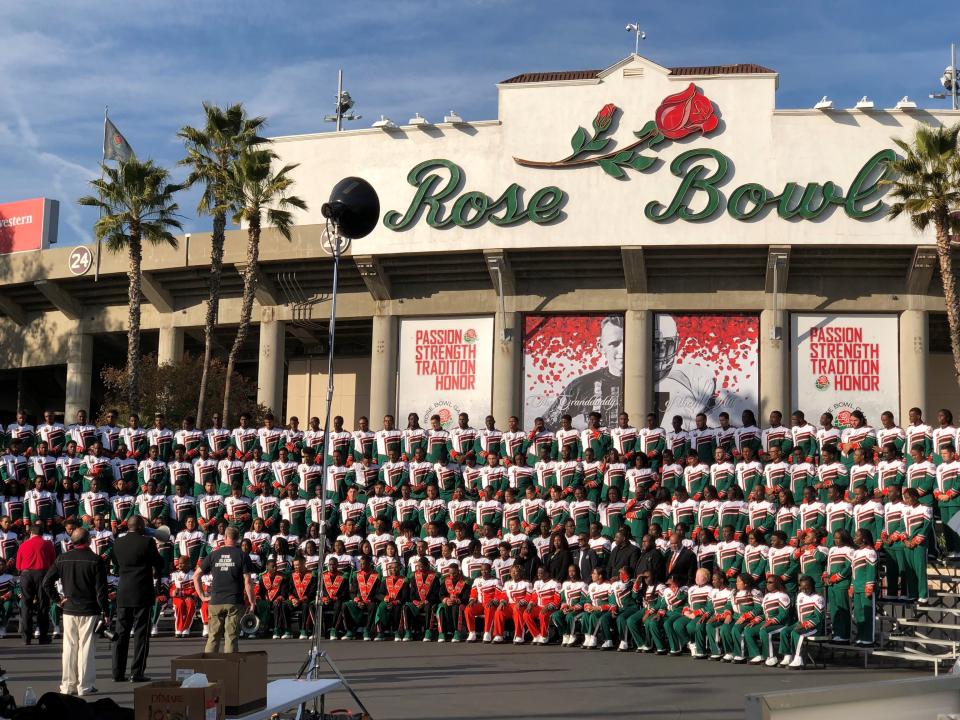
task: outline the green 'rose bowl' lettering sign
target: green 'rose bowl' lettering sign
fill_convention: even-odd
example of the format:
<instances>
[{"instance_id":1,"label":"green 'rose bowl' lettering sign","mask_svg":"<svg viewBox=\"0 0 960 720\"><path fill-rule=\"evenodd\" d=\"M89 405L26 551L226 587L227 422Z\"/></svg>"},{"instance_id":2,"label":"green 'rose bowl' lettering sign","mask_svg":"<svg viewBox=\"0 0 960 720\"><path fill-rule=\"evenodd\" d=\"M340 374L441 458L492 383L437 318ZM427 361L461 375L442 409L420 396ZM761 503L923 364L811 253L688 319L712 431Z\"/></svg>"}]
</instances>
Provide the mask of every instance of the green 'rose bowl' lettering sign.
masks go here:
<instances>
[{"instance_id":1,"label":"green 'rose bowl' lettering sign","mask_svg":"<svg viewBox=\"0 0 960 720\"><path fill-rule=\"evenodd\" d=\"M882 150L871 156L853 179L846 196L834 182L800 184L789 181L777 195L758 183L742 184L725 197L719 188L731 171L728 156L714 149L692 149L678 155L670 164L670 171L682 180L668 205L655 200L646 203L643 216L656 223L678 220L700 223L724 211L739 222L759 218L774 205L779 218L809 220L820 219L839 205L850 219L866 220L883 212L881 180L888 176L888 163L896 157L891 149ZM659 159L643 152L655 152L658 146L697 134L708 135L722 128L713 103L692 82L684 91L665 97L651 119L632 135L636 138L627 145L610 147L613 121L620 109L612 103L605 104L592 120L592 133L579 126L570 139L572 153L561 159L549 161L514 158L515 163L528 168L563 169L595 166L617 181L627 180L629 171L647 172L658 167ZM513 182L496 200L477 190L458 194L464 177L461 168L448 160L436 159L420 163L411 170L406 180L417 190L405 213L389 210L382 220L387 227L398 232L415 224L424 213L429 227L475 227L487 221L500 226L511 226L528 220L539 225L561 220L567 193L552 185L534 192L525 208L522 198L523 188Z\"/></svg>"},{"instance_id":2,"label":"green 'rose bowl' lettering sign","mask_svg":"<svg viewBox=\"0 0 960 720\"><path fill-rule=\"evenodd\" d=\"M847 216L855 220L866 220L883 212L881 180L887 176L887 163L896 157L892 149L881 150L868 159L853 179L846 195L834 182L800 184L789 181L777 195L758 183L747 183L736 188L726 197L719 188L730 172L730 160L716 149L690 149L678 156L670 163L670 171L681 180L669 204L654 200L646 204L644 214L647 219L659 223L675 220L699 222L711 219L723 211L740 222L755 219L774 206L779 217L785 219L815 220L830 212L834 206L842 207ZM430 228L475 227L487 221L498 226L509 226L528 221L544 225L562 219L562 208L567 198L566 192L555 186L547 186L535 192L525 206L522 186L512 183L496 200L479 191L459 192L464 179L463 170L448 159L433 159L417 164L406 177L416 191L406 211L389 210L383 217L384 226L392 230L401 231L417 223L424 214Z\"/></svg>"}]
</instances>

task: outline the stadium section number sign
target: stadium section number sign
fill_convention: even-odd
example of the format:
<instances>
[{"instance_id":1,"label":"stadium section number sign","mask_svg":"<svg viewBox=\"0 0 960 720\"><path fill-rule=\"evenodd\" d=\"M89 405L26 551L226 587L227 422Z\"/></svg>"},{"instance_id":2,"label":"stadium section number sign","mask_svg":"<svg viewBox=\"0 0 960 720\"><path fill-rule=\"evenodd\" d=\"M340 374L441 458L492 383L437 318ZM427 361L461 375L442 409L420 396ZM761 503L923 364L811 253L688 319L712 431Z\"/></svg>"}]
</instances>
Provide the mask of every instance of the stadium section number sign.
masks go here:
<instances>
[{"instance_id":1,"label":"stadium section number sign","mask_svg":"<svg viewBox=\"0 0 960 720\"><path fill-rule=\"evenodd\" d=\"M728 412L732 425L739 425L743 410L757 411L759 392L759 319L756 315L700 314L677 314L659 313L655 315L653 348L654 390L658 413L664 427L669 427L674 415L682 416L685 429L693 429L697 413L706 413L709 426L718 426L720 412Z\"/></svg>"},{"instance_id":2,"label":"stadium section number sign","mask_svg":"<svg viewBox=\"0 0 960 720\"><path fill-rule=\"evenodd\" d=\"M781 219L815 220L828 214L840 206L849 218L863 221L883 212L881 180L888 176L887 164L896 157L891 149L880 150L867 160L852 180L846 195L835 182L787 182L778 194L755 182L739 185L726 196L718 188L730 178L732 162L726 155L712 148L693 148L676 156L668 168L681 181L669 203L653 199L645 204L644 217L658 224L679 219L690 222L707 221L723 211L735 220L750 221L775 209ZM528 220L538 224L560 221L567 193L554 185L536 191L525 208L522 201L523 188L514 182L496 199L476 190L458 194L465 176L461 168L448 159L433 159L419 163L408 173L407 182L417 189L405 212L389 210L382 221L389 230L401 231L417 223L424 214L429 227L476 227L488 221L496 225L509 226ZM659 169L656 147L698 133L707 136L719 127L715 105L692 82L684 91L664 98L651 119L633 134L636 139L625 146L608 149L613 139L607 135L620 108L609 102L593 118L591 132L579 126L570 139L571 153L561 159L548 161L513 158L518 165L531 168L560 169L596 166L615 179L627 179L629 170L641 172Z\"/></svg>"},{"instance_id":3,"label":"stadium section number sign","mask_svg":"<svg viewBox=\"0 0 960 720\"><path fill-rule=\"evenodd\" d=\"M400 320L400 349L398 367L398 409L401 427L405 426L406 414L416 411L425 427L431 415L438 414L445 428L455 427L459 412L467 412L475 426L482 426L482 419L489 413L492 399L492 376L494 319L488 316Z\"/></svg>"},{"instance_id":4,"label":"stadium section number sign","mask_svg":"<svg viewBox=\"0 0 960 720\"><path fill-rule=\"evenodd\" d=\"M811 419L826 411L833 413L837 426L850 426L850 412L858 408L864 413L869 424L879 425L879 415L886 410L896 411L899 406L899 391L898 319L896 315L846 314L841 315L795 314L791 317L792 333L792 392L793 406L803 409Z\"/></svg>"},{"instance_id":5,"label":"stadium section number sign","mask_svg":"<svg viewBox=\"0 0 960 720\"><path fill-rule=\"evenodd\" d=\"M93 261L93 255L89 248L82 246L77 246L71 252L68 258L68 268L70 273L76 276L81 276L87 273L92 265Z\"/></svg>"},{"instance_id":6,"label":"stadium section number sign","mask_svg":"<svg viewBox=\"0 0 960 720\"><path fill-rule=\"evenodd\" d=\"M523 428L532 428L535 417L543 417L547 428L552 430L559 427L561 415L570 414L575 428L585 429L589 412L601 412L601 425L615 427L618 413L623 409L624 315L525 315L524 320L523 347L523 376L524 406L522 424Z\"/></svg>"}]
</instances>

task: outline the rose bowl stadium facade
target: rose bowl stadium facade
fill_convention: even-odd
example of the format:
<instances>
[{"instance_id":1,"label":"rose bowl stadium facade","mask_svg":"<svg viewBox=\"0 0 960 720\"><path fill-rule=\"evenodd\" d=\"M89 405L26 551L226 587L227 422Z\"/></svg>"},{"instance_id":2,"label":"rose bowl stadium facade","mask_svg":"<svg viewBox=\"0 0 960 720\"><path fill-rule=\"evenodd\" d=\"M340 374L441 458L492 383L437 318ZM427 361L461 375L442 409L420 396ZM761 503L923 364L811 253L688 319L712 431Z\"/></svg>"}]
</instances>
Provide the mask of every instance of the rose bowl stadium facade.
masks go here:
<instances>
[{"instance_id":1,"label":"rose bowl stadium facade","mask_svg":"<svg viewBox=\"0 0 960 720\"><path fill-rule=\"evenodd\" d=\"M754 64L667 68L633 54L604 70L524 73L499 83L497 119L474 122L459 119L273 138L283 163L295 163L296 191L310 206L297 214L291 241L265 230L252 334L240 369L257 379L260 401L284 417L322 415L332 271L320 208L336 181L353 174L371 182L380 197L381 219L373 233L349 244L341 268L335 409L351 428L359 415L440 414L445 422L465 410L478 426L490 411L502 427L514 413L527 428L538 415L553 423L568 412L581 427L585 413L597 409L609 423L619 412L681 414L687 423L702 410L714 425L717 413L803 409L811 420L826 409L838 416L860 407L874 423L880 411L958 406L933 235L915 232L907 219L888 220L883 177L896 138L909 138L916 125L956 123L958 112L909 108L777 109L777 72ZM98 277L70 272L71 247L0 254L0 411L8 423L18 401L36 414L49 407L71 419L78 408L99 409L98 368L112 358L122 358L127 318L125 257L104 254ZM210 236L196 233L172 247L144 251L144 342L165 363L202 347ZM228 232L218 343L225 354L239 318L246 235L242 229Z\"/></svg>"}]
</instances>

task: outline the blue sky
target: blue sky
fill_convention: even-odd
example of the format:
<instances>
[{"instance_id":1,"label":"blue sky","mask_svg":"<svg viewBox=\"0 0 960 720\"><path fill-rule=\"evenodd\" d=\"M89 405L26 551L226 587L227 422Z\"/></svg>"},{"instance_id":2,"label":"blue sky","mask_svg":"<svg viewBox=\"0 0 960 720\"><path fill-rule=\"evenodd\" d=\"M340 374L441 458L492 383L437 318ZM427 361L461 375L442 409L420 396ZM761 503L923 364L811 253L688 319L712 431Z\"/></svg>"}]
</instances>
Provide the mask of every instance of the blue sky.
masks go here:
<instances>
[{"instance_id":1,"label":"blue sky","mask_svg":"<svg viewBox=\"0 0 960 720\"><path fill-rule=\"evenodd\" d=\"M4 8L5 29L0 47L0 202L43 195L61 200L60 243L90 242L93 214L74 203L98 173L104 105L137 153L173 168L183 151L174 134L182 125L201 123L201 101L244 102L251 113L266 115L273 135L305 133L331 129L321 118L331 111L338 66L344 66L347 85L365 119L348 127L366 127L382 113L401 123L417 112L436 120L452 108L469 121L496 117L496 82L520 72L605 67L633 51L633 39L623 26L638 19L648 32L640 53L663 65L758 63L781 72L778 107L808 107L826 93L841 107L850 107L865 93L881 107L890 107L906 93L923 106L943 106L943 101L927 100L947 62L950 40L960 43L956 3L936 0L923 3L922 12L905 13L906 2L889 0L790 1L722 0L663 3L551 0L394 0L389 2L309 0L275 0L271 3L242 0L28 0L8 0ZM196 193L181 197L186 230L207 231L209 220L195 217Z\"/></svg>"}]
</instances>

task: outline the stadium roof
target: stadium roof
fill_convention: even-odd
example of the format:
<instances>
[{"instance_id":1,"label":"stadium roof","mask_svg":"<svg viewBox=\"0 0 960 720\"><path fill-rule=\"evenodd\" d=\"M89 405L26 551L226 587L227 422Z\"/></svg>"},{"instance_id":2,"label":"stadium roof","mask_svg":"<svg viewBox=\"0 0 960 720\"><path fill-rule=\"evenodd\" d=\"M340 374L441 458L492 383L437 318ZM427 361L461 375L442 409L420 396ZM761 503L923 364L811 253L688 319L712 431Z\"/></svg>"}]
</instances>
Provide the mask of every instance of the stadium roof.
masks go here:
<instances>
[{"instance_id":1,"label":"stadium roof","mask_svg":"<svg viewBox=\"0 0 960 720\"><path fill-rule=\"evenodd\" d=\"M743 64L671 67L667 69L670 75L677 76L732 75L755 74L772 74L776 72L759 64ZM556 71L552 72L532 72L522 73L502 81L503 84L511 84L584 80L596 79L608 69L592 69L588 70Z\"/></svg>"}]
</instances>

